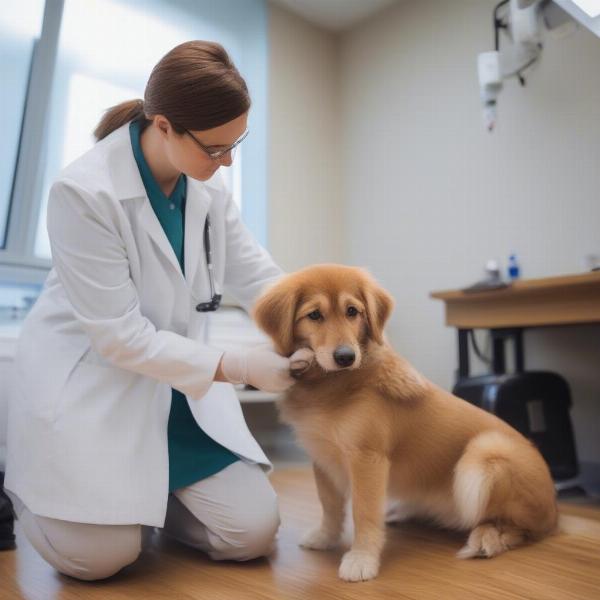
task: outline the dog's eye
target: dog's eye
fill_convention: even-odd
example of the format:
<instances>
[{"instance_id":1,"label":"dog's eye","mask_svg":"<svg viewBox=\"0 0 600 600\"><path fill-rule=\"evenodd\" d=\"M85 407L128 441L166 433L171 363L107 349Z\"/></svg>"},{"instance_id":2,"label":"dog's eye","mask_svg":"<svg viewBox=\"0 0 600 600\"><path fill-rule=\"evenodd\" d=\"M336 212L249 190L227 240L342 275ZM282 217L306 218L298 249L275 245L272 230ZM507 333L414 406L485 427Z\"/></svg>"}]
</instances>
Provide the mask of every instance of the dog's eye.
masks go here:
<instances>
[{"instance_id":1,"label":"dog's eye","mask_svg":"<svg viewBox=\"0 0 600 600\"><path fill-rule=\"evenodd\" d=\"M321 319L323 317L322 316L319 310L315 310L308 314L308 317L312 320L316 321Z\"/></svg>"},{"instance_id":2,"label":"dog's eye","mask_svg":"<svg viewBox=\"0 0 600 600\"><path fill-rule=\"evenodd\" d=\"M349 306L347 309L347 316L352 317L356 316L359 312L357 308L353 306Z\"/></svg>"}]
</instances>

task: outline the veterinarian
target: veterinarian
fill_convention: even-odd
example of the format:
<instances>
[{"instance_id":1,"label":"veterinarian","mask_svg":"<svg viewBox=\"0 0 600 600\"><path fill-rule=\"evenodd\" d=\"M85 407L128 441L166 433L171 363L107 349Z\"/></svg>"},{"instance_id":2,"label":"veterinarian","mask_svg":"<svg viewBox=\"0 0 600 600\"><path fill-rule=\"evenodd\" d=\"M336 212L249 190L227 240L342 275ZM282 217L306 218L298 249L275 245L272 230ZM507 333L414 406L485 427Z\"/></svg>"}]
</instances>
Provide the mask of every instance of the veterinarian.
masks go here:
<instances>
[{"instance_id":1,"label":"veterinarian","mask_svg":"<svg viewBox=\"0 0 600 600\"><path fill-rule=\"evenodd\" d=\"M247 560L269 553L279 524L277 500L266 474L271 465L248 430L232 383L247 383L266 391L282 391L291 385L290 360L265 347L223 352L204 343L208 316L219 306L222 290L227 290L248 310L265 286L282 275L280 269L247 230L217 170L232 163L236 146L246 137L250 100L245 83L221 45L194 40L174 48L153 68L142 100L129 101L108 110L95 131L98 144L62 171L50 190L47 222L54 264L40 297L23 325L16 358L14 392L10 408L6 487L26 536L41 556L61 573L87 580L106 578L138 558L144 526L164 528L166 534L208 554L213 559Z\"/></svg>"}]
</instances>

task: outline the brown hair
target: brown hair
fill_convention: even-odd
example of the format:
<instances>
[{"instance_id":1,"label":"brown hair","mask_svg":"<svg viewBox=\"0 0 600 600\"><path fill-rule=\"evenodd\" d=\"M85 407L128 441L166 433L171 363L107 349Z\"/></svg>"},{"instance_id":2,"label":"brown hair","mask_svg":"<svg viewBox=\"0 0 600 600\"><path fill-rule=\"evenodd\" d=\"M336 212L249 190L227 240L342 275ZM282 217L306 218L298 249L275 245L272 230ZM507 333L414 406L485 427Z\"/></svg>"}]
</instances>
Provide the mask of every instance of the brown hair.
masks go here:
<instances>
[{"instance_id":1,"label":"brown hair","mask_svg":"<svg viewBox=\"0 0 600 600\"><path fill-rule=\"evenodd\" d=\"M108 109L94 131L95 138L99 141L123 125L140 117L148 121L151 116L162 114L168 119L176 132L182 134L185 129L200 131L220 126L247 112L250 106L250 98L246 84L223 47L217 43L205 41L190 41L177 46L165 55L153 69L145 89L143 101L139 99L127 101Z\"/></svg>"}]
</instances>

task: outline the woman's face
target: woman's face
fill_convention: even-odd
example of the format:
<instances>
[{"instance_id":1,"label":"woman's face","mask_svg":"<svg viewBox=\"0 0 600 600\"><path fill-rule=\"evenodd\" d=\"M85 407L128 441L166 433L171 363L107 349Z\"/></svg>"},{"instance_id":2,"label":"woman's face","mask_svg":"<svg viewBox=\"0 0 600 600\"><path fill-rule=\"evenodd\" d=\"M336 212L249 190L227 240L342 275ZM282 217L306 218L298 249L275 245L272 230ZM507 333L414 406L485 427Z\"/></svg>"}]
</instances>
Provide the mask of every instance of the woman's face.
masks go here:
<instances>
[{"instance_id":1,"label":"woman's face","mask_svg":"<svg viewBox=\"0 0 600 600\"><path fill-rule=\"evenodd\" d=\"M168 159L176 170L198 180L203 181L210 179L220 166L230 166L233 160L231 151L216 159L210 158L205 150L188 134L178 134L169 126L169 130L165 138L165 151ZM211 152L215 152L229 147L237 141L246 131L247 125L248 113L244 113L231 121L215 128L201 131L190 131L197 141Z\"/></svg>"}]
</instances>

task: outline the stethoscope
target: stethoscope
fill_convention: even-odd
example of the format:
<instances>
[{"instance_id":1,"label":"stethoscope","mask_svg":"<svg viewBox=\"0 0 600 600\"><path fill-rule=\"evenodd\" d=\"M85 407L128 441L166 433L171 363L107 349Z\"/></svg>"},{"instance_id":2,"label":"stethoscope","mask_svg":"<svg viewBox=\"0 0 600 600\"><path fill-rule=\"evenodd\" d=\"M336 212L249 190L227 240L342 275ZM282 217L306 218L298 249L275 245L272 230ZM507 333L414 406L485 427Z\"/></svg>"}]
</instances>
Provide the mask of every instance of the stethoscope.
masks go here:
<instances>
[{"instance_id":1,"label":"stethoscope","mask_svg":"<svg viewBox=\"0 0 600 600\"><path fill-rule=\"evenodd\" d=\"M211 300L207 302L199 303L196 307L196 311L201 312L209 312L216 311L220 306L222 295L216 293L214 278L212 259L212 254L210 242L210 232L211 228L209 215L207 213L204 229L204 246L207 266L210 286Z\"/></svg>"}]
</instances>

